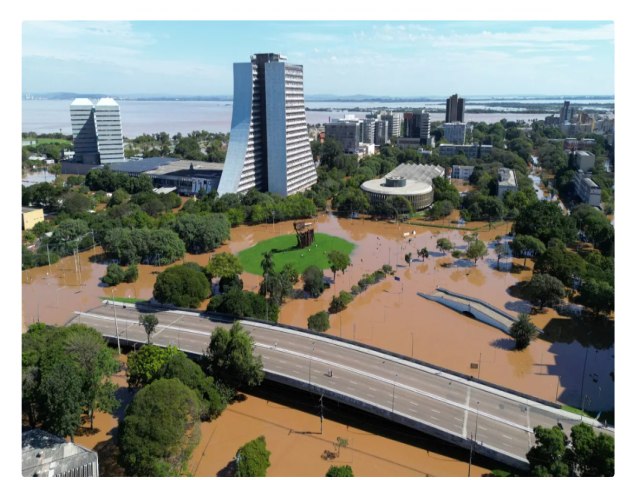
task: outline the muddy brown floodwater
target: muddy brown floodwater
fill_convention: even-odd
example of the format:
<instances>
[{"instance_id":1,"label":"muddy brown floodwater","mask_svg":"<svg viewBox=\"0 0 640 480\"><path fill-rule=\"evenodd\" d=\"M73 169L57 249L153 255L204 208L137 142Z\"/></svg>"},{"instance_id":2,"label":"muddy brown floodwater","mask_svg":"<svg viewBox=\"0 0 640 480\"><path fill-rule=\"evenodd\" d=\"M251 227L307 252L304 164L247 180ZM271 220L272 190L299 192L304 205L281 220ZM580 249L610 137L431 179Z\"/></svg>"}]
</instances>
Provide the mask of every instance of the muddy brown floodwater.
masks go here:
<instances>
[{"instance_id":1,"label":"muddy brown floodwater","mask_svg":"<svg viewBox=\"0 0 640 480\"><path fill-rule=\"evenodd\" d=\"M441 254L436 247L437 238L446 237L459 249L465 250L464 232L445 228L451 219L437 221L442 228L338 218L330 214L321 214L316 220L316 231L342 237L357 244L351 257L352 265L344 274L338 273L334 284L318 299L290 300L281 307L280 323L305 327L308 316L328 308L332 295L351 288L362 276L390 263L396 271L395 277L389 277L356 297L346 310L330 317L331 328L328 333L393 351L551 401L557 401L595 411L612 409L614 402L613 373L614 367L613 322L587 327L560 315L553 309L531 316L534 323L549 333L521 352L513 352L513 339L500 331L418 296L417 292L429 293L439 286L484 300L514 315L531 308L528 303L510 294L515 284L530 279L532 263L508 272L510 265L521 267L522 261L515 259L502 259L498 271L492 243L495 236L509 233L510 224L480 230L480 238L489 244L489 254L476 264ZM246 401L233 405L215 422L203 425L202 443L194 454L191 471L197 475L212 475L224 467L241 444L263 433L272 452L270 475L323 475L328 465L319 456L324 445L346 430L345 423L325 424L328 434L321 437L289 434L289 429L311 422L306 413L249 395ZM106 271L101 248L97 248L80 254L80 272L75 272L73 256L63 259L55 265L23 271L23 327L36 320L61 326L77 311L98 306L101 297L111 297L112 289L101 286L100 279ZM372 434L356 435L351 427L355 448L342 455L353 455L354 469L358 475L465 475L464 461L426 456L421 449ZM231 240L217 250L237 253L267 238L293 232L292 221L273 224L232 228ZM137 283L114 286L113 295L122 297L151 298L156 274L167 268L142 265ZM256 291L260 276L243 273L245 289ZM186 255L185 260L205 265L212 254ZM117 423L112 416L99 416L97 420L109 432ZM416 250L426 246L431 254L424 262L417 257ZM412 253L413 260L409 266L404 259L406 253ZM590 336L584 332L590 329L598 333ZM479 369L471 369L471 363L478 363ZM467 229L481 224L467 223Z\"/></svg>"}]
</instances>

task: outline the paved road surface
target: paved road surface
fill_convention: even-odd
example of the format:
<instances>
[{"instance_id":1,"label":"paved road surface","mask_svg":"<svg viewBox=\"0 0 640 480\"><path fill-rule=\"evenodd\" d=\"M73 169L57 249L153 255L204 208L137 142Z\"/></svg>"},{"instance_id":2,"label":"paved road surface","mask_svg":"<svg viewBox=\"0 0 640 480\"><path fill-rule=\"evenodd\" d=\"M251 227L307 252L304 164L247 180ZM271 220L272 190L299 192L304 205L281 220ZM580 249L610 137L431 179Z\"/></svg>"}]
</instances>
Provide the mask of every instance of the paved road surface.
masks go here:
<instances>
[{"instance_id":1,"label":"paved road surface","mask_svg":"<svg viewBox=\"0 0 640 480\"><path fill-rule=\"evenodd\" d=\"M398 419L417 422L462 439L464 444L475 438L480 451L494 450L520 461L526 461L525 455L535 440L532 430L535 425L554 426L560 421L568 434L572 425L580 422L580 416L560 410L483 385L379 352L311 334L243 320L243 324L255 341L255 350L262 358L265 372L289 378L309 386L309 390L328 389L350 397L357 404L361 402L381 409ZM211 333L217 326L230 327L229 323L218 323L190 312L176 311L157 312L159 323L152 338L154 344L163 346L174 345L185 351L201 354L208 346ZM70 322L90 325L106 336L115 337L116 316L120 338L124 341L146 343L146 334L138 322L140 311L130 305L125 308L107 304L84 313L79 312Z\"/></svg>"}]
</instances>

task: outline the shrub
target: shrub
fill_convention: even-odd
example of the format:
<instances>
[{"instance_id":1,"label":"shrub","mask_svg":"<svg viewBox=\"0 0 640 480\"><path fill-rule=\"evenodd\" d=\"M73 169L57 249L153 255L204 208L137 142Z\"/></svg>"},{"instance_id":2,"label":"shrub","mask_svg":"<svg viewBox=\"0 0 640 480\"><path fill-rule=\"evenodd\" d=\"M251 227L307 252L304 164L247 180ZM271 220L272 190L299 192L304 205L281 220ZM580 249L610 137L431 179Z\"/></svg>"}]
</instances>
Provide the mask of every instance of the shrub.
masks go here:
<instances>
[{"instance_id":1,"label":"shrub","mask_svg":"<svg viewBox=\"0 0 640 480\"><path fill-rule=\"evenodd\" d=\"M315 331L322 332L326 331L330 328L329 315L326 311L322 311L308 317L308 328Z\"/></svg>"},{"instance_id":2,"label":"shrub","mask_svg":"<svg viewBox=\"0 0 640 480\"><path fill-rule=\"evenodd\" d=\"M112 263L108 265L106 275L102 277L102 281L108 285L113 286L117 285L123 281L124 281L125 273L116 263Z\"/></svg>"}]
</instances>

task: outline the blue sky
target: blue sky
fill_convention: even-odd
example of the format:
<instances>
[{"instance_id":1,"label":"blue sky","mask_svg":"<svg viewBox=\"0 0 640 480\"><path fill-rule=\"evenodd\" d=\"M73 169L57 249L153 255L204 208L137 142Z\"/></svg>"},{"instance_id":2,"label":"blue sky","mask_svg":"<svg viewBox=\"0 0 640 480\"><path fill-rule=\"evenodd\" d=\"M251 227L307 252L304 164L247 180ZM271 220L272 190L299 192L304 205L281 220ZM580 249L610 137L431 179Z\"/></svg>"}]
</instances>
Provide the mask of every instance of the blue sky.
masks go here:
<instances>
[{"instance_id":1,"label":"blue sky","mask_svg":"<svg viewBox=\"0 0 640 480\"><path fill-rule=\"evenodd\" d=\"M593 94L614 94L614 22L581 21L503 22L472 22L332 21L322 22L300 21L186 21L90 22L45 21L23 23L22 36L23 93L68 91L113 94L232 94L232 63L247 61L252 53L272 51L286 55L290 62L305 65L305 94L361 94L403 96L444 96L456 92L467 95L544 94L572 95Z\"/></svg>"}]
</instances>

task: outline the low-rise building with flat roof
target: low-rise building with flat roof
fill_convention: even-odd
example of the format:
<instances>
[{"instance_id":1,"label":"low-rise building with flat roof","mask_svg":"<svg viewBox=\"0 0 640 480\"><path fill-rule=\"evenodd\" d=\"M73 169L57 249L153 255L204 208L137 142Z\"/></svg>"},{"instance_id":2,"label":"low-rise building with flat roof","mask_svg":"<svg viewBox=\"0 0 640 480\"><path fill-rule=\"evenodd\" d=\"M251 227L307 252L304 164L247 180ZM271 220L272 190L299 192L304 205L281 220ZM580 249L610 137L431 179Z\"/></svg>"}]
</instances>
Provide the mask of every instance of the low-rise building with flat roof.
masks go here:
<instances>
[{"instance_id":1,"label":"low-rise building with flat roof","mask_svg":"<svg viewBox=\"0 0 640 480\"><path fill-rule=\"evenodd\" d=\"M96 452L79 445L69 442L52 434L39 429L34 429L22 433L22 477L99 477L98 456Z\"/></svg>"},{"instance_id":2,"label":"low-rise building with flat roof","mask_svg":"<svg viewBox=\"0 0 640 480\"><path fill-rule=\"evenodd\" d=\"M596 155L592 153L581 150L575 151L575 167L582 171L587 172L593 169L595 165Z\"/></svg>"},{"instance_id":3,"label":"low-rise building with flat roof","mask_svg":"<svg viewBox=\"0 0 640 480\"><path fill-rule=\"evenodd\" d=\"M454 155L462 154L471 159L479 159L491 154L493 147L492 145L481 145L477 144L467 145L445 144L441 144L438 148L440 156L445 157L456 156Z\"/></svg>"},{"instance_id":4,"label":"low-rise building with flat roof","mask_svg":"<svg viewBox=\"0 0 640 480\"><path fill-rule=\"evenodd\" d=\"M167 157L151 157L140 160L111 164L110 168L115 171L125 173L131 176L148 175L156 188L169 187L174 187L177 193L184 195L194 195L202 190L206 193L210 193L218 188L224 164L179 159Z\"/></svg>"},{"instance_id":5,"label":"low-rise building with flat roof","mask_svg":"<svg viewBox=\"0 0 640 480\"><path fill-rule=\"evenodd\" d=\"M452 166L451 179L457 179L468 180L472 174L474 170L475 166L455 165Z\"/></svg>"},{"instance_id":6,"label":"low-rise building with flat roof","mask_svg":"<svg viewBox=\"0 0 640 480\"><path fill-rule=\"evenodd\" d=\"M601 202L601 189L592 179L590 175L579 169L574 175L573 179L574 189L576 194L583 202L595 207L599 206Z\"/></svg>"},{"instance_id":7,"label":"low-rise building with flat roof","mask_svg":"<svg viewBox=\"0 0 640 480\"><path fill-rule=\"evenodd\" d=\"M29 230L33 228L37 223L44 221L44 214L43 209L39 208L22 207L22 230Z\"/></svg>"},{"instance_id":8,"label":"low-rise building with flat roof","mask_svg":"<svg viewBox=\"0 0 640 480\"><path fill-rule=\"evenodd\" d=\"M503 198L504 194L509 191L517 191L517 181L516 176L514 170L505 168L500 168L498 171L498 197Z\"/></svg>"}]
</instances>

